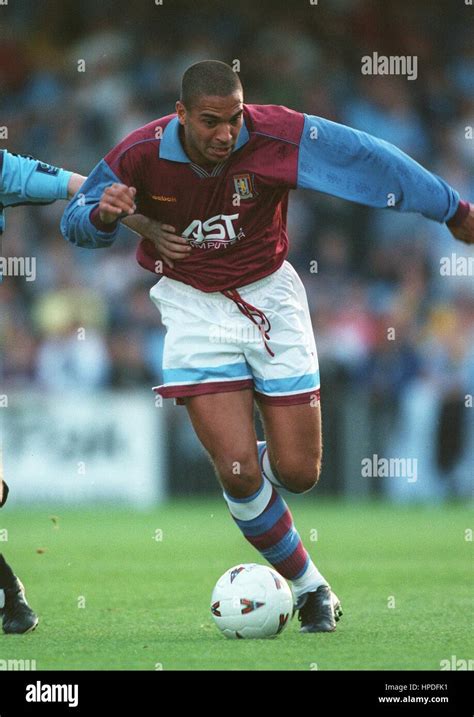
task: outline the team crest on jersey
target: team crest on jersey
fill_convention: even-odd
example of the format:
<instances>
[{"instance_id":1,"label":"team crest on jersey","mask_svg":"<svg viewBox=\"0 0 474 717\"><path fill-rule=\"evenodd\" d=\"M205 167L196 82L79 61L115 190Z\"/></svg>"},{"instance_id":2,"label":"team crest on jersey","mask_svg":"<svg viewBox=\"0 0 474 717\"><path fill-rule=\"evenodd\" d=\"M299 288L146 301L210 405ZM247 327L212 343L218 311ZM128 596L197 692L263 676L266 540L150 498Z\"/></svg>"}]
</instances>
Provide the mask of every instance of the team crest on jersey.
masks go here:
<instances>
[{"instance_id":1,"label":"team crest on jersey","mask_svg":"<svg viewBox=\"0 0 474 717\"><path fill-rule=\"evenodd\" d=\"M236 193L239 195L240 199L245 200L254 198L257 194L254 187L254 180L253 175L247 174L234 175L234 184Z\"/></svg>"}]
</instances>

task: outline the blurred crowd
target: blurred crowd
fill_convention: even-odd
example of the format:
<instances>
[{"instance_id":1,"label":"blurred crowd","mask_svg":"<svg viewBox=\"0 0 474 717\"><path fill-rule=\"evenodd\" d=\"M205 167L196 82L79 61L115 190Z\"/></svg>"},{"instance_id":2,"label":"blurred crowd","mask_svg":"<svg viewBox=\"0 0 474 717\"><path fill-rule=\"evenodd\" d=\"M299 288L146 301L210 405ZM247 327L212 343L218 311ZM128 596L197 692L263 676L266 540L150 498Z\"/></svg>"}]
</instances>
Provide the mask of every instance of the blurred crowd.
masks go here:
<instances>
[{"instance_id":1,"label":"blurred crowd","mask_svg":"<svg viewBox=\"0 0 474 717\"><path fill-rule=\"evenodd\" d=\"M130 130L173 111L184 69L200 59L238 60L247 102L280 104L347 124L392 142L453 185L466 198L474 200L474 55L472 16L450 1L386 3L380 0L337 0L318 4L267 2L220 3L204 0L197 4L168 0L163 3L83 0L45 1L41 3L13 3L0 9L0 124L9 127L3 146L85 174ZM364 387L375 402L396 404L413 381L428 381L440 395L465 397L474 387L474 277L445 275L439 270L442 257L471 257L473 251L452 239L446 227L414 215L368 209L312 192L292 192L289 213L290 258L306 285L317 339L324 391L325 379ZM10 278L2 284L2 336L4 340L4 382L7 388L34 386L51 389L143 386L159 383L163 333L158 314L147 296L154 277L138 267L134 257L137 238L124 228L112 249L91 251L72 247L61 237L58 227L64 204L8 210L3 254L36 256L36 282ZM418 79L361 75L361 57L374 52L387 55L417 55Z\"/></svg>"}]
</instances>

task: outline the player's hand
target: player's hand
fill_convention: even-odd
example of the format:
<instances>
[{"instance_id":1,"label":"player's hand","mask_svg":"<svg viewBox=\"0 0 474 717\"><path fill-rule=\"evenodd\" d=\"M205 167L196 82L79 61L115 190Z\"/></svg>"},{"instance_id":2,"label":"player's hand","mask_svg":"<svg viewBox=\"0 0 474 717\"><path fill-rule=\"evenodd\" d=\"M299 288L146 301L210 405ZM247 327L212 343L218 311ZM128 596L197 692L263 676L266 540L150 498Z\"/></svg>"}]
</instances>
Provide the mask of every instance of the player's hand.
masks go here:
<instances>
[{"instance_id":1,"label":"player's hand","mask_svg":"<svg viewBox=\"0 0 474 717\"><path fill-rule=\"evenodd\" d=\"M153 243L165 262L169 267L173 268L175 260L180 260L189 255L192 250L187 241L182 237L176 234L176 230L173 226L154 220L149 220L149 224L146 229L146 234L142 234Z\"/></svg>"},{"instance_id":2,"label":"player's hand","mask_svg":"<svg viewBox=\"0 0 474 717\"><path fill-rule=\"evenodd\" d=\"M107 224L116 221L122 214L131 215L136 211L136 206L135 202L136 190L134 187L128 187L124 184L114 183L105 189L100 200L99 207L99 214L101 221Z\"/></svg>"},{"instance_id":3,"label":"player's hand","mask_svg":"<svg viewBox=\"0 0 474 717\"><path fill-rule=\"evenodd\" d=\"M467 244L474 244L474 204L470 203L470 209L469 213L464 220L462 224L456 227L450 227L450 231L454 237L458 240L463 242Z\"/></svg>"}]
</instances>

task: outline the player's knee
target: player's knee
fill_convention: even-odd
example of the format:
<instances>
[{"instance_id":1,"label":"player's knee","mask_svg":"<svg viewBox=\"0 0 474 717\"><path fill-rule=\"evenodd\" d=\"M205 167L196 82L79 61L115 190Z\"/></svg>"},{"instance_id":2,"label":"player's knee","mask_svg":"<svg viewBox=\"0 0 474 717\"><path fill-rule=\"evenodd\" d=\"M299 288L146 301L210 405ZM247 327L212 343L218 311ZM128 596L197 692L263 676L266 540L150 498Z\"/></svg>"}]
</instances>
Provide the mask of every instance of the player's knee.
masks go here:
<instances>
[{"instance_id":1,"label":"player's knee","mask_svg":"<svg viewBox=\"0 0 474 717\"><path fill-rule=\"evenodd\" d=\"M297 461L293 463L288 461L279 466L278 471L278 476L282 484L290 491L296 493L304 493L310 491L318 482L320 476L321 464L320 456L316 456L311 459L303 463Z\"/></svg>"},{"instance_id":2,"label":"player's knee","mask_svg":"<svg viewBox=\"0 0 474 717\"><path fill-rule=\"evenodd\" d=\"M254 494L259 488L261 484L261 476L257 458L253 454L248 456L242 455L220 457L214 460L214 463L221 482L226 492L233 497L239 499L248 497Z\"/></svg>"}]
</instances>

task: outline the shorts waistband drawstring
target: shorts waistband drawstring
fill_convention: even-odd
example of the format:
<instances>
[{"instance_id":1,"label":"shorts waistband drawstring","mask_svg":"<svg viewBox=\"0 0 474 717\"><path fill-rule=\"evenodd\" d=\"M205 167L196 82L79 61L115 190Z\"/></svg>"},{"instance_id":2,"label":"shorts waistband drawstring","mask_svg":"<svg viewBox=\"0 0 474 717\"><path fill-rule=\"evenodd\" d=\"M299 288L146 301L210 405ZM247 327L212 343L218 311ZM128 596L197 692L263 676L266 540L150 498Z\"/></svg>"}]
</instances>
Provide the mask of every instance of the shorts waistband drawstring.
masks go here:
<instances>
[{"instance_id":1,"label":"shorts waistband drawstring","mask_svg":"<svg viewBox=\"0 0 474 717\"><path fill-rule=\"evenodd\" d=\"M241 313L254 323L260 332L267 352L273 357L275 356L274 352L269 348L268 342L270 339L269 333L271 329L271 324L265 313L261 310L244 300L236 289L228 289L220 292L235 303ZM255 318L258 317L259 321Z\"/></svg>"}]
</instances>

